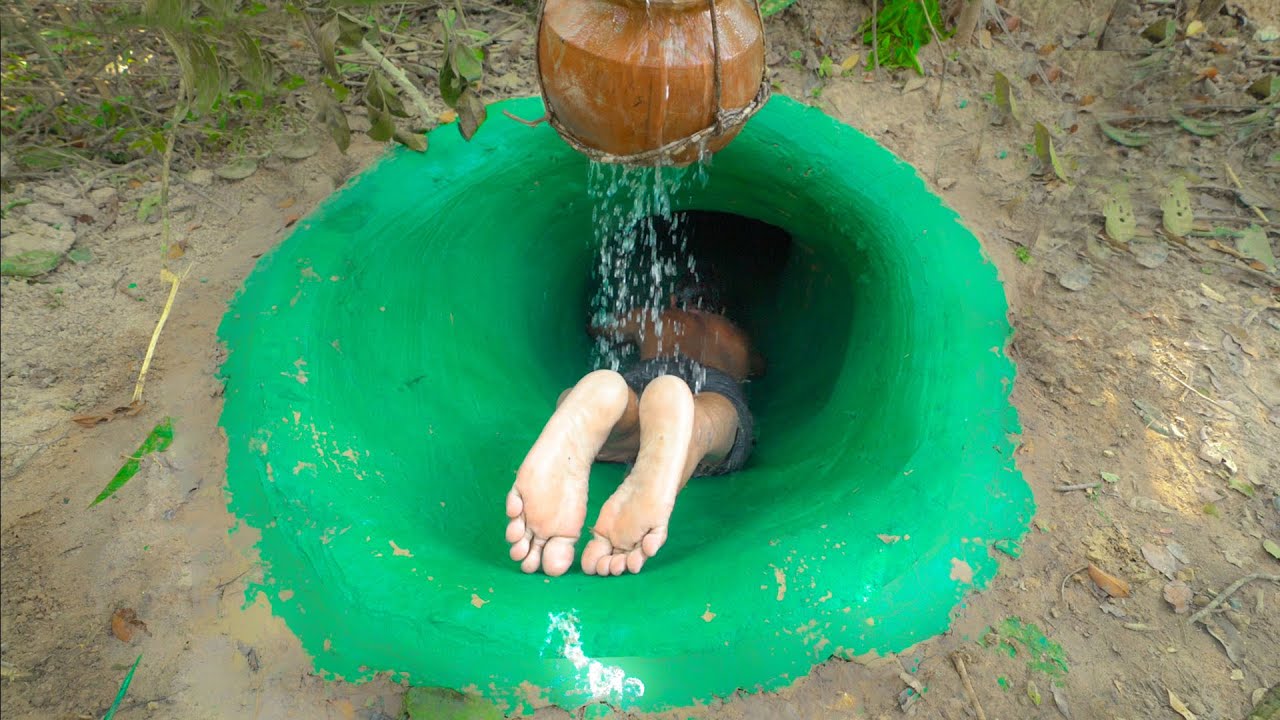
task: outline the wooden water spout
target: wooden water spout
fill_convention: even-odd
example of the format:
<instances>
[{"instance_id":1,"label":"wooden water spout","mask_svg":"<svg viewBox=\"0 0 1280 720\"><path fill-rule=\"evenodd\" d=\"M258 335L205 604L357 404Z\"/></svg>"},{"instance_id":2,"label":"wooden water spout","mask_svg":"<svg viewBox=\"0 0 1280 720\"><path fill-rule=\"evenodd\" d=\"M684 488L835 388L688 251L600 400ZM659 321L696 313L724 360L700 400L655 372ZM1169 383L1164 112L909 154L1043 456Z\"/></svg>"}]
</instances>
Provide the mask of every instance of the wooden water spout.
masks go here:
<instances>
[{"instance_id":1,"label":"wooden water spout","mask_svg":"<svg viewBox=\"0 0 1280 720\"><path fill-rule=\"evenodd\" d=\"M537 58L539 79L550 122L568 143L596 161L643 165L666 164L684 165L723 148L768 98L769 87L765 78L763 21L754 0L544 0L539 19Z\"/></svg>"}]
</instances>

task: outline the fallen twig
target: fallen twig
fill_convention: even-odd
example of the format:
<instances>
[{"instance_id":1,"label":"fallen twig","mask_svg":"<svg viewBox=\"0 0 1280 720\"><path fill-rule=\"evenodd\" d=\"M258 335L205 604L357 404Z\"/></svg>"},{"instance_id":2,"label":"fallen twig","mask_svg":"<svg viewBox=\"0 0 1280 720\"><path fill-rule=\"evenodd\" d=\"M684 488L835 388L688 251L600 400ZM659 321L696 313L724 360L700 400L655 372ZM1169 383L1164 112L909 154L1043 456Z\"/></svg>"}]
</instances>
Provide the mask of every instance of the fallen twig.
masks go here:
<instances>
[{"instance_id":1,"label":"fallen twig","mask_svg":"<svg viewBox=\"0 0 1280 720\"><path fill-rule=\"evenodd\" d=\"M1280 575L1276 575L1261 573L1253 573L1239 579L1233 583L1204 607L1189 618L1187 623L1194 625L1197 621L1202 621L1205 617L1246 584L1255 580L1263 580L1280 584Z\"/></svg>"},{"instance_id":2,"label":"fallen twig","mask_svg":"<svg viewBox=\"0 0 1280 720\"><path fill-rule=\"evenodd\" d=\"M1240 191L1245 190L1244 186L1230 165L1231 164L1223 164L1230 178ZM1258 216L1265 223L1270 223L1268 216L1259 208L1246 202L1249 206Z\"/></svg>"},{"instance_id":3,"label":"fallen twig","mask_svg":"<svg viewBox=\"0 0 1280 720\"><path fill-rule=\"evenodd\" d=\"M1155 367L1188 390L1194 393L1202 399L1220 409L1238 418L1241 416L1238 412L1210 398L1203 393L1172 373L1170 371L1154 361L1148 361Z\"/></svg>"},{"instance_id":4,"label":"fallen twig","mask_svg":"<svg viewBox=\"0 0 1280 720\"><path fill-rule=\"evenodd\" d=\"M1085 483L1055 486L1053 489L1058 492L1067 492L1083 490L1095 489L1101 486L1101 482L1094 482L1090 483Z\"/></svg>"},{"instance_id":5,"label":"fallen twig","mask_svg":"<svg viewBox=\"0 0 1280 720\"><path fill-rule=\"evenodd\" d=\"M986 716L971 682L961 652L954 652L951 656L954 665L961 679L967 695L979 720L986 720Z\"/></svg>"},{"instance_id":6,"label":"fallen twig","mask_svg":"<svg viewBox=\"0 0 1280 720\"><path fill-rule=\"evenodd\" d=\"M1080 573L1089 570L1088 565L1077 569L1069 573L1065 576L1060 584L1060 600L1065 603L1065 585L1068 580Z\"/></svg>"}]
</instances>

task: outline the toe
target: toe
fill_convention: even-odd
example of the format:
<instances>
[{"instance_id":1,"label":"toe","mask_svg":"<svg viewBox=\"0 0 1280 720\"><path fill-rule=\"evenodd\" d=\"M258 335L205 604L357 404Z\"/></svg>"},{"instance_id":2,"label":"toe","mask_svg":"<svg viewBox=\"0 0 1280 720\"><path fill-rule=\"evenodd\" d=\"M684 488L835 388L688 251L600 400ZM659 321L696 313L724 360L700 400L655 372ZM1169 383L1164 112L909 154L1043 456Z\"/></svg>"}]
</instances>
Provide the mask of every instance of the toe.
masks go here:
<instances>
[{"instance_id":1,"label":"toe","mask_svg":"<svg viewBox=\"0 0 1280 720\"><path fill-rule=\"evenodd\" d=\"M626 569L633 574L640 572L647 558L646 552L641 549L637 548L626 555Z\"/></svg>"},{"instance_id":2,"label":"toe","mask_svg":"<svg viewBox=\"0 0 1280 720\"><path fill-rule=\"evenodd\" d=\"M609 573L614 576L618 576L625 572L627 565L626 555L617 554L609 556Z\"/></svg>"},{"instance_id":3,"label":"toe","mask_svg":"<svg viewBox=\"0 0 1280 720\"><path fill-rule=\"evenodd\" d=\"M521 570L526 573L532 573L536 572L541 562L542 547L546 540L534 538L530 544L528 554L521 563Z\"/></svg>"},{"instance_id":4,"label":"toe","mask_svg":"<svg viewBox=\"0 0 1280 720\"><path fill-rule=\"evenodd\" d=\"M529 535L524 535L513 542L512 546L509 553L512 560L519 562L525 559L529 553L531 545L531 539Z\"/></svg>"},{"instance_id":5,"label":"toe","mask_svg":"<svg viewBox=\"0 0 1280 720\"><path fill-rule=\"evenodd\" d=\"M574 546L577 538L555 537L548 540L542 552L542 566L545 573L550 576L561 576L571 567L574 557Z\"/></svg>"},{"instance_id":6,"label":"toe","mask_svg":"<svg viewBox=\"0 0 1280 720\"><path fill-rule=\"evenodd\" d=\"M597 574L598 563L602 556L607 556L609 549L607 541L603 541L599 538L593 538L587 545L581 557L581 564L583 571L587 574Z\"/></svg>"},{"instance_id":7,"label":"toe","mask_svg":"<svg viewBox=\"0 0 1280 720\"><path fill-rule=\"evenodd\" d=\"M510 521L506 529L505 536L507 542L511 543L515 543L528 536L527 529L523 516L517 516Z\"/></svg>"},{"instance_id":8,"label":"toe","mask_svg":"<svg viewBox=\"0 0 1280 720\"><path fill-rule=\"evenodd\" d=\"M645 556L651 557L655 555L665 542L667 538L667 531L665 527L660 527L652 530L643 537L641 543L641 548Z\"/></svg>"},{"instance_id":9,"label":"toe","mask_svg":"<svg viewBox=\"0 0 1280 720\"><path fill-rule=\"evenodd\" d=\"M506 513L509 518L517 518L521 516L523 512L523 499L517 490L513 487L509 492L506 499Z\"/></svg>"},{"instance_id":10,"label":"toe","mask_svg":"<svg viewBox=\"0 0 1280 720\"><path fill-rule=\"evenodd\" d=\"M611 555L606 554L598 559L596 566L596 574L605 577L610 576L610 563Z\"/></svg>"}]
</instances>

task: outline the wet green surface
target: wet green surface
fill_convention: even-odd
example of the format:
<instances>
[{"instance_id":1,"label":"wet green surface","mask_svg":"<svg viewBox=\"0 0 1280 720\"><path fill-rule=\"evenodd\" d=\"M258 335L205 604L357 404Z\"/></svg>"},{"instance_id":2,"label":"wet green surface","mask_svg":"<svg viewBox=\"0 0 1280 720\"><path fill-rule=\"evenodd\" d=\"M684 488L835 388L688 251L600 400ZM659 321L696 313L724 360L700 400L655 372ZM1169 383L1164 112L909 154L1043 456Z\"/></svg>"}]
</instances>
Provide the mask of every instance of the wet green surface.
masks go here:
<instances>
[{"instance_id":1,"label":"wet green surface","mask_svg":"<svg viewBox=\"0 0 1280 720\"><path fill-rule=\"evenodd\" d=\"M686 706L735 691L784 686L830 656L896 651L942 631L963 594L990 581L998 565L987 544L1022 537L1033 509L1030 492L1011 462L1017 417L1007 400L1015 369L1003 351L1008 336L1003 293L976 240L903 163L853 129L786 98L776 97L716 159L707 186L676 196L675 208L729 211L782 226L797 244L774 295L761 297L753 320L771 364L769 375L749 388L760 441L747 471L692 482L675 508L670 541L640 575L603 579L574 572L558 579L522 575L506 555L503 503L515 471L563 389L589 368L584 326L592 253L586 163L544 126L531 130L502 115L540 116L536 97L501 104L469 145L448 125L433 133L427 155L396 150L334 195L259 263L224 321L228 482L233 512L263 533L259 548L268 569L263 591L325 673L354 681L388 670L416 684L476 690L511 712L550 702L573 708L596 699L639 711ZM621 468L599 465L592 478L590 518L620 479Z\"/></svg>"}]
</instances>

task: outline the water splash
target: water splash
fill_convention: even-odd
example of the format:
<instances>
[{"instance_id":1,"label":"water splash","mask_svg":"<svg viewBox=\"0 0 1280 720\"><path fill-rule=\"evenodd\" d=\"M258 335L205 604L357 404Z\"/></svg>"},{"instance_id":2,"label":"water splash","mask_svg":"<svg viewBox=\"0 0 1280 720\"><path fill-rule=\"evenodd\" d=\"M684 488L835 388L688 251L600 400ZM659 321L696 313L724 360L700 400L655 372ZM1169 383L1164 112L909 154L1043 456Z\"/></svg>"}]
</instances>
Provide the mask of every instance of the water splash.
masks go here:
<instances>
[{"instance_id":1,"label":"water splash","mask_svg":"<svg viewBox=\"0 0 1280 720\"><path fill-rule=\"evenodd\" d=\"M603 701L615 706L634 701L645 694L645 684L638 678L629 676L619 667L605 665L586 656L581 646L579 624L575 609L565 612L548 614L550 622L547 632L546 643L551 646L555 654L569 660L577 671L577 685L582 692L590 695L590 702Z\"/></svg>"},{"instance_id":2,"label":"water splash","mask_svg":"<svg viewBox=\"0 0 1280 720\"><path fill-rule=\"evenodd\" d=\"M693 191L704 188L708 181L708 162L697 162L685 167L631 167L612 164L590 163L588 171L588 192L592 202L593 243L597 253L594 274L596 290L591 303L592 323L607 328L628 313L638 312L652 322L640 324L641 339L651 329L661 339L663 332L660 316L683 283L700 281L695 260L687 251L687 236L675 207ZM596 338L592 359L595 366L618 370L632 357L635 348L617 343L607 335Z\"/></svg>"}]
</instances>

